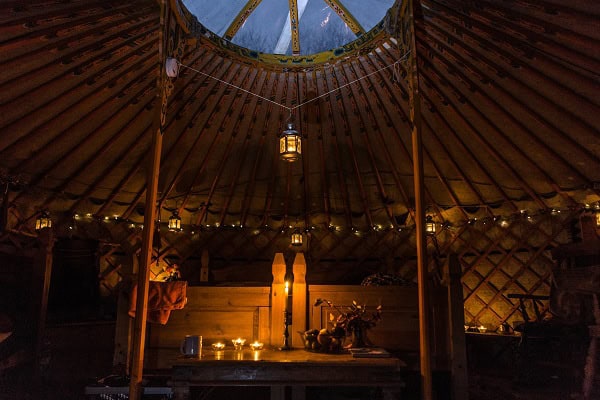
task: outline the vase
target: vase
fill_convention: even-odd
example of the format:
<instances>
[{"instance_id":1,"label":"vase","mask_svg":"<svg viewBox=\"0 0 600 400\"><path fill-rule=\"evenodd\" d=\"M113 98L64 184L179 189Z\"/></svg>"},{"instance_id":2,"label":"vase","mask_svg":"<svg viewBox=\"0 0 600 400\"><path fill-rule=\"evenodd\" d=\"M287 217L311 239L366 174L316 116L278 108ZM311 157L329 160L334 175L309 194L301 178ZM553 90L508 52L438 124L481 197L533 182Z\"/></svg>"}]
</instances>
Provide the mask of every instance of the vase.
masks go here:
<instances>
[{"instance_id":1,"label":"vase","mask_svg":"<svg viewBox=\"0 0 600 400\"><path fill-rule=\"evenodd\" d=\"M364 327L359 327L352 330L352 341L350 347L351 348L360 348L367 347L368 343L367 334L367 329Z\"/></svg>"}]
</instances>

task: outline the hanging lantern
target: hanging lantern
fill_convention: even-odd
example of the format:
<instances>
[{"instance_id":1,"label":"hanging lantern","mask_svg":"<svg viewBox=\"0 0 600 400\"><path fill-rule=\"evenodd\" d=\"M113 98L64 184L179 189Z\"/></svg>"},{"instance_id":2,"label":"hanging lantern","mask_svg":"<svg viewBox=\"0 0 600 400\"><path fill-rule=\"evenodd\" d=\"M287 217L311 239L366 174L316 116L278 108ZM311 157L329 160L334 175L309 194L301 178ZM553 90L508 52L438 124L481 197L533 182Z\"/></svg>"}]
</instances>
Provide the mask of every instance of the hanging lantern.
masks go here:
<instances>
[{"instance_id":1,"label":"hanging lantern","mask_svg":"<svg viewBox=\"0 0 600 400\"><path fill-rule=\"evenodd\" d=\"M434 235L436 231L436 225L431 215L427 215L425 223L425 230L426 234L430 235Z\"/></svg>"},{"instance_id":2,"label":"hanging lantern","mask_svg":"<svg viewBox=\"0 0 600 400\"><path fill-rule=\"evenodd\" d=\"M178 232L181 231L181 219L178 214L178 210L174 210L169 218L168 223L168 228L170 231L174 231Z\"/></svg>"},{"instance_id":3,"label":"hanging lantern","mask_svg":"<svg viewBox=\"0 0 600 400\"><path fill-rule=\"evenodd\" d=\"M292 162L298 160L301 154L301 137L299 133L294 128L292 122L287 124L288 129L283 131L280 137L280 158L285 161Z\"/></svg>"},{"instance_id":4,"label":"hanging lantern","mask_svg":"<svg viewBox=\"0 0 600 400\"><path fill-rule=\"evenodd\" d=\"M301 246L303 242L303 240L302 233L298 230L296 229L292 234L291 240L291 244L294 246Z\"/></svg>"},{"instance_id":5,"label":"hanging lantern","mask_svg":"<svg viewBox=\"0 0 600 400\"><path fill-rule=\"evenodd\" d=\"M37 217L36 219L35 228L36 231L40 231L42 229L46 228L50 228L52 225L52 221L50 218L48 211L42 211Z\"/></svg>"}]
</instances>

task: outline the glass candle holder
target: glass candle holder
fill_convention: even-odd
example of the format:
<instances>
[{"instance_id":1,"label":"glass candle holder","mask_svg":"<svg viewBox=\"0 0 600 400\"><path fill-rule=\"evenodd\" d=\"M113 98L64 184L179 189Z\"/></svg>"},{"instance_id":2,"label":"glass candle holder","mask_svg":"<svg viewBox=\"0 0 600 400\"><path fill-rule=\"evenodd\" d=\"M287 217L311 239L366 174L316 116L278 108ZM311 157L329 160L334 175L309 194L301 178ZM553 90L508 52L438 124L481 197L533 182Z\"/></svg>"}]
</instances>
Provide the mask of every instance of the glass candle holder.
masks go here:
<instances>
[{"instance_id":1,"label":"glass candle holder","mask_svg":"<svg viewBox=\"0 0 600 400\"><path fill-rule=\"evenodd\" d=\"M238 338L236 339L232 339L233 347L234 345L234 350L242 350L243 347L246 341L247 340L242 338Z\"/></svg>"},{"instance_id":2,"label":"glass candle holder","mask_svg":"<svg viewBox=\"0 0 600 400\"><path fill-rule=\"evenodd\" d=\"M258 350L262 350L263 348L263 343L256 341L249 345L251 349L256 351Z\"/></svg>"}]
</instances>

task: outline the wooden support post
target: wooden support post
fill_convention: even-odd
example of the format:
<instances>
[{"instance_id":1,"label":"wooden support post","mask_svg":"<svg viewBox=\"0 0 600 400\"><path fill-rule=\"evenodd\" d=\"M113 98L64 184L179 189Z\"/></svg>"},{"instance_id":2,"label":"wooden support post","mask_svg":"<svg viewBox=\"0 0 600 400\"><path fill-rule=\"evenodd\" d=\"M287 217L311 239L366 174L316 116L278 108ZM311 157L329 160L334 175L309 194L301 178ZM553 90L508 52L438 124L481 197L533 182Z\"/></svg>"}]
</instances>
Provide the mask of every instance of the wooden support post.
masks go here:
<instances>
[{"instance_id":1,"label":"wooden support post","mask_svg":"<svg viewBox=\"0 0 600 400\"><path fill-rule=\"evenodd\" d=\"M286 297L285 294L285 286L286 264L282 253L276 253L274 259L272 266L272 270L273 280L271 288L271 309L270 344L273 346L279 346L283 343L284 320L283 315L285 308Z\"/></svg>"},{"instance_id":2,"label":"wooden support post","mask_svg":"<svg viewBox=\"0 0 600 400\"><path fill-rule=\"evenodd\" d=\"M146 330L150 267L152 260L152 249L156 215L157 194L162 148L162 138L166 115L168 92L166 84L166 73L163 68L166 59L164 46L166 37L166 21L168 13L167 0L161 0L161 9L159 39L159 54L161 62L161 69L159 73L155 119L153 125L153 132L151 152L151 156L147 170L146 196L145 203L144 220L138 279L136 305L136 314L134 322L133 349L133 356L130 374L129 400L140 400L143 392L142 382L143 376Z\"/></svg>"},{"instance_id":3,"label":"wooden support post","mask_svg":"<svg viewBox=\"0 0 600 400\"><path fill-rule=\"evenodd\" d=\"M461 265L456 254L450 254L449 259L448 268L449 272L448 299L450 344L451 362L451 373L453 400L468 400L468 372L467 367L466 344L464 325L464 313L463 292L461 279L462 277Z\"/></svg>"},{"instance_id":4,"label":"wooden support post","mask_svg":"<svg viewBox=\"0 0 600 400\"><path fill-rule=\"evenodd\" d=\"M138 275L136 306L136 314L134 324L133 347L133 357L130 378L130 384L129 399L134 400L141 400L144 356L146 333L147 310L149 287L150 267L152 260L152 250L153 236L155 228L155 210L157 198L158 175L162 145L162 133L160 128L157 128L154 133L153 142L152 160L148 175L148 185L146 195L146 202L144 218L144 227L142 237L142 245Z\"/></svg>"},{"instance_id":5,"label":"wooden support post","mask_svg":"<svg viewBox=\"0 0 600 400\"><path fill-rule=\"evenodd\" d=\"M34 323L33 338L35 347L34 362L34 376L39 378L42 357L44 348L44 340L50 283L52 270L54 239L52 228L45 228L40 231L38 236L40 244L39 250L35 257L33 274L32 279L31 314Z\"/></svg>"},{"instance_id":6,"label":"wooden support post","mask_svg":"<svg viewBox=\"0 0 600 400\"><path fill-rule=\"evenodd\" d=\"M408 79L410 87L409 97L410 117L412 124L412 145L415 203L416 242L418 275L420 345L420 361L422 400L432 400L431 348L429 316L430 308L426 234L424 227L425 223L424 195L423 191L424 181L423 152L421 122L421 101L419 89L419 77L417 59L415 13L416 5L420 4L418 0L411 0L409 9L410 31L410 42L411 52L409 58L409 74Z\"/></svg>"},{"instance_id":7,"label":"wooden support post","mask_svg":"<svg viewBox=\"0 0 600 400\"><path fill-rule=\"evenodd\" d=\"M307 268L305 258L303 253L297 253L294 260L293 267L293 273L294 277L292 293L292 320L291 339L292 347L297 347L304 348L304 343L298 332L304 332L307 328L307 296L306 273Z\"/></svg>"}]
</instances>

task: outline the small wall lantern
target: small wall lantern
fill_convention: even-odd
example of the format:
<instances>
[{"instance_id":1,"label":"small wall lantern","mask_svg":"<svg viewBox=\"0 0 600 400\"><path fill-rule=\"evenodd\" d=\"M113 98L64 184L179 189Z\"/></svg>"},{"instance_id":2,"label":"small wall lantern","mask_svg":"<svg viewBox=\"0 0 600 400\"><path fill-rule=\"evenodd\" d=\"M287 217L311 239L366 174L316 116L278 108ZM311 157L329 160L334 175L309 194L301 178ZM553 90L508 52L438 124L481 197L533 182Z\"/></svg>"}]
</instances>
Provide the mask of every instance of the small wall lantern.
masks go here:
<instances>
[{"instance_id":1,"label":"small wall lantern","mask_svg":"<svg viewBox=\"0 0 600 400\"><path fill-rule=\"evenodd\" d=\"M299 230L296 229L292 234L291 240L291 244L294 246L301 246L303 241L302 234Z\"/></svg>"},{"instance_id":2,"label":"small wall lantern","mask_svg":"<svg viewBox=\"0 0 600 400\"><path fill-rule=\"evenodd\" d=\"M35 224L35 230L38 231L45 228L51 228L52 224L52 220L50 218L48 211L44 210L37 216Z\"/></svg>"},{"instance_id":3,"label":"small wall lantern","mask_svg":"<svg viewBox=\"0 0 600 400\"><path fill-rule=\"evenodd\" d=\"M434 235L436 232L436 225L431 215L427 215L426 217L425 226L425 230L426 234L430 235Z\"/></svg>"},{"instance_id":4,"label":"small wall lantern","mask_svg":"<svg viewBox=\"0 0 600 400\"><path fill-rule=\"evenodd\" d=\"M178 210L174 210L169 218L168 223L168 228L170 231L174 231L178 232L181 231L181 218L178 214Z\"/></svg>"}]
</instances>

